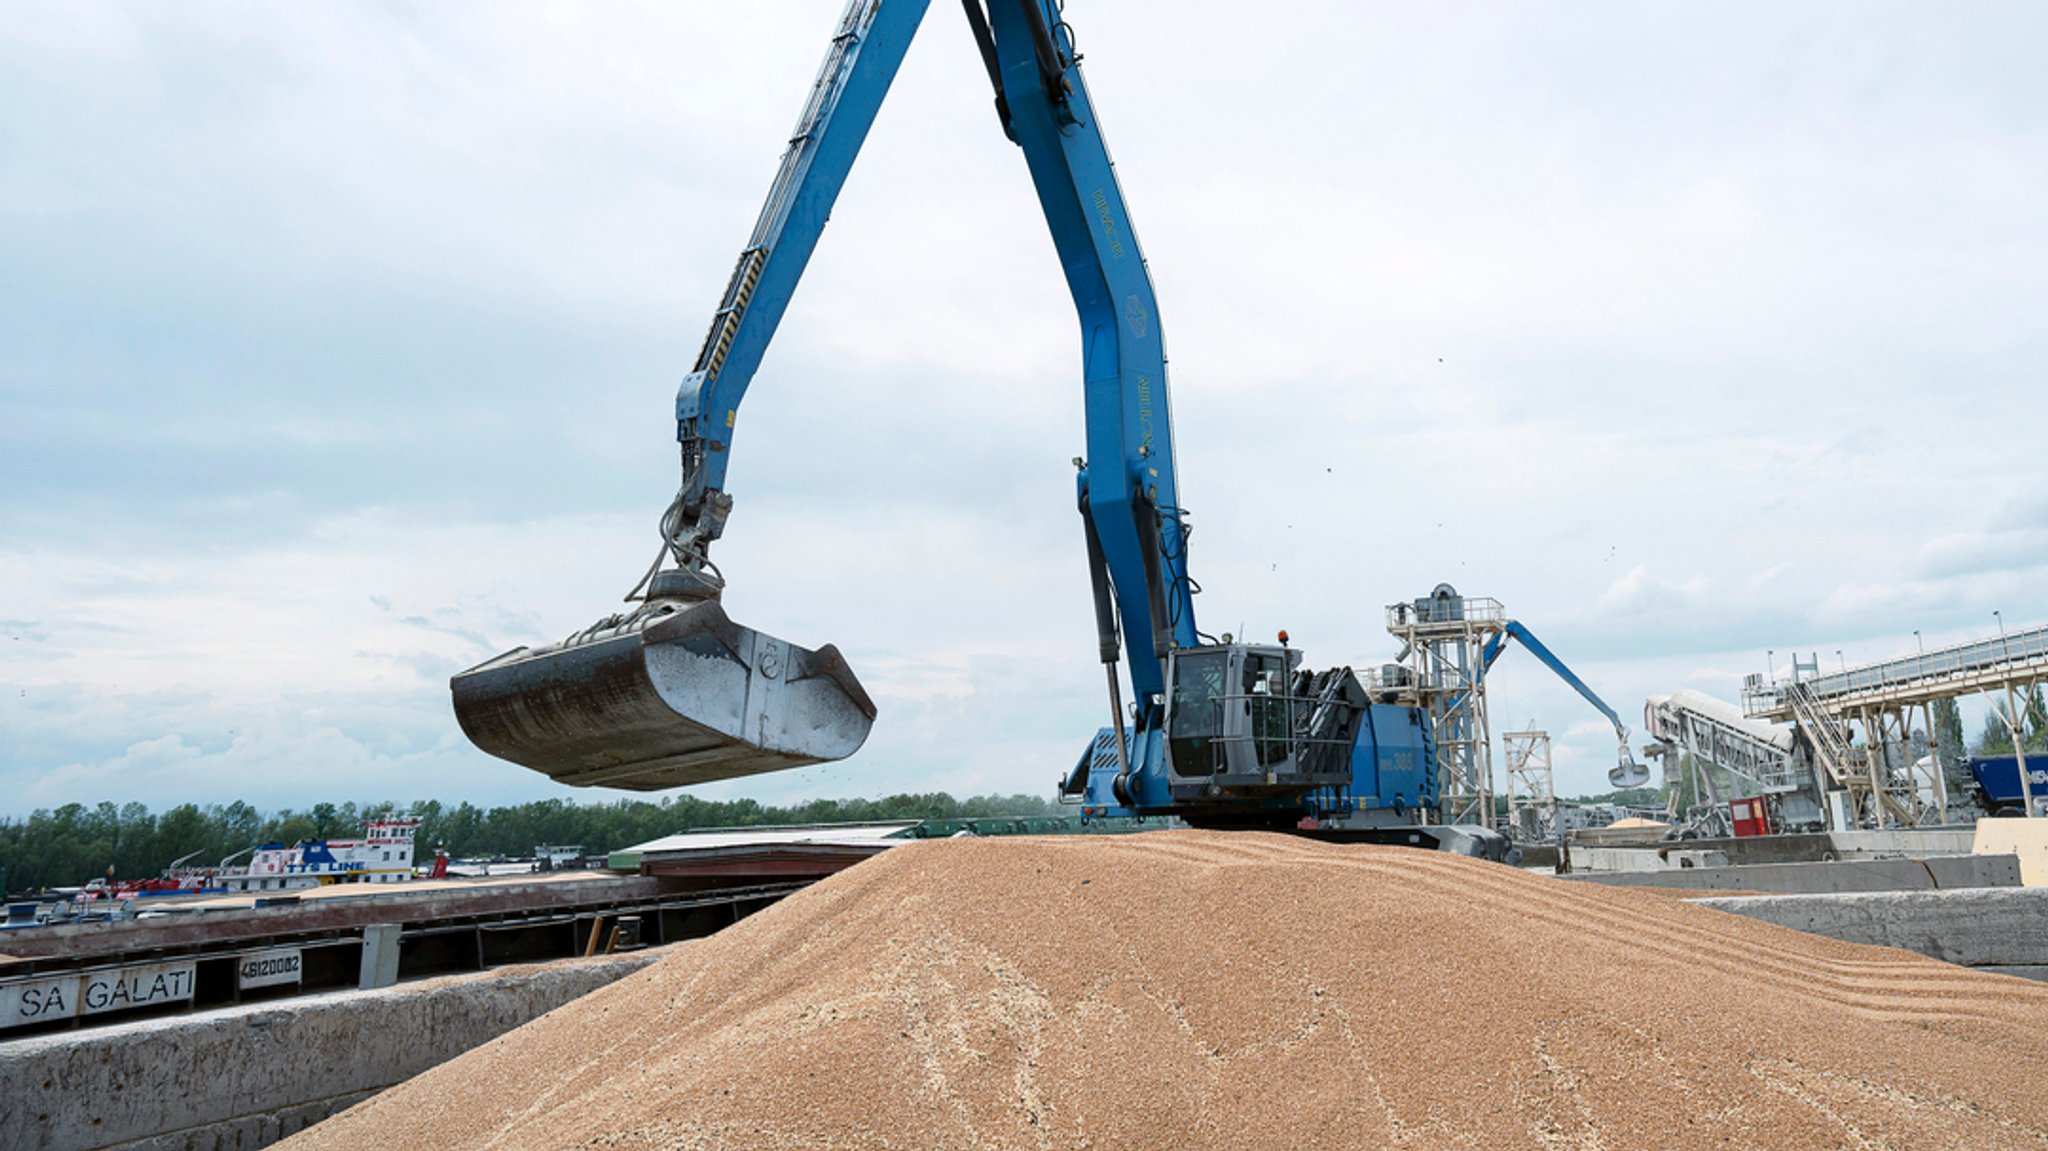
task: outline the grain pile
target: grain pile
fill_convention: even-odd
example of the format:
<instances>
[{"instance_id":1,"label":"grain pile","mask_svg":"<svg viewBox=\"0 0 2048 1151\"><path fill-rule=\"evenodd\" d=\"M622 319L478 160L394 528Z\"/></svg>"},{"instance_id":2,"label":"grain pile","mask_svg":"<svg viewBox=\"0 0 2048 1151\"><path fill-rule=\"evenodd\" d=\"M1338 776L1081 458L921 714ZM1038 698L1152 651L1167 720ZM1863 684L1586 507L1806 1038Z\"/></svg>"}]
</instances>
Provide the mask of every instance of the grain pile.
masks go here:
<instances>
[{"instance_id":1,"label":"grain pile","mask_svg":"<svg viewBox=\"0 0 2048 1151\"><path fill-rule=\"evenodd\" d=\"M1951 1148L1975 1151L2048 1145L2048 988L1881 949L1834 943L1648 893L1574 885L1470 860L1400 849L1323 846L1288 837L1175 832L1116 838L952 840L899 847L299 1135L289 1149L566 1148L1384 1148Z\"/></svg>"}]
</instances>

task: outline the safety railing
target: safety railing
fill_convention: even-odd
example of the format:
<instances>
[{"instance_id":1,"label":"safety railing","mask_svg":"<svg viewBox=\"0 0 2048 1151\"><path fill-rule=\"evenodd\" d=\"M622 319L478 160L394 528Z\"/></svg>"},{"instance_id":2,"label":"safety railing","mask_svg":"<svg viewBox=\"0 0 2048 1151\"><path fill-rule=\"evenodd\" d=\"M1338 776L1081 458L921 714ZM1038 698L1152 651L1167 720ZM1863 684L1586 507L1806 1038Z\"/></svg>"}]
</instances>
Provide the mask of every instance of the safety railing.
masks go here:
<instances>
[{"instance_id":1,"label":"safety railing","mask_svg":"<svg viewBox=\"0 0 2048 1151\"><path fill-rule=\"evenodd\" d=\"M1208 736L1211 753L1211 774L1229 771L1229 748L1250 746L1259 771L1276 771L1295 761L1291 773L1323 774L1347 765L1351 745L1346 732L1316 734L1316 715L1319 709L1345 706L1302 695L1249 692L1217 695L1212 700L1216 708L1215 733ZM1246 721L1240 729L1230 720L1239 716ZM1177 762L1175 767L1183 774L1195 774Z\"/></svg>"},{"instance_id":2,"label":"safety railing","mask_svg":"<svg viewBox=\"0 0 2048 1151\"><path fill-rule=\"evenodd\" d=\"M1391 604L1386 607L1386 620L1389 630L1422 626L1467 624L1501 624L1507 619L1502 602L1489 597L1425 598Z\"/></svg>"},{"instance_id":3,"label":"safety railing","mask_svg":"<svg viewBox=\"0 0 2048 1151\"><path fill-rule=\"evenodd\" d=\"M1753 713L1789 707L1793 687L1802 688L1817 702L1932 684L2024 668L2037 663L2048 667L2048 625L1841 671L1808 676L1793 682L1766 682L1758 675L1744 684L1744 706Z\"/></svg>"}]
</instances>

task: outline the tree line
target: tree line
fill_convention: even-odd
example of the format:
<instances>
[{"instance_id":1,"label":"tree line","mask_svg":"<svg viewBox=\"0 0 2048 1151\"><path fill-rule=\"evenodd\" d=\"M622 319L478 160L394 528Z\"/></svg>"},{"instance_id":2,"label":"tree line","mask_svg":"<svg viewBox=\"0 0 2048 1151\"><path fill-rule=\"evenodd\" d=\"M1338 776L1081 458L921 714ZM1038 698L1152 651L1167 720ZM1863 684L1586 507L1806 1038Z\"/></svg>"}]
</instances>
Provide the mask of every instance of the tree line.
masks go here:
<instances>
[{"instance_id":1,"label":"tree line","mask_svg":"<svg viewBox=\"0 0 2048 1151\"><path fill-rule=\"evenodd\" d=\"M937 820L1062 814L1060 806L1036 795L981 796L957 799L943 792L870 799L816 800L789 807L768 806L751 799L710 801L688 795L584 804L560 798L489 808L430 800L414 803L317 803L305 808L263 812L242 801L211 805L181 804L156 815L140 803L69 804L20 818L0 817L0 890L19 891L78 884L111 872L121 878L150 878L181 858L196 866L212 865L258 844L358 836L366 819L398 817L421 819L416 858L424 862L438 845L457 858L524 856L541 844L576 844L595 855L678 832L707 828L921 819ZM1953 700L1934 704L1934 739L1956 795L1967 794L1971 784L1960 763L1966 747L1962 721ZM2019 698L2019 724L2028 753L2048 754L2048 699L2036 684ZM1968 755L2012 755L2012 733L1997 715L1988 715ZM1667 797L1660 787L1582 796L1567 802L1663 806ZM1695 801L1689 761L1679 780L1681 809ZM1506 797L1497 798L1496 812L1505 812Z\"/></svg>"},{"instance_id":2,"label":"tree line","mask_svg":"<svg viewBox=\"0 0 2048 1151\"><path fill-rule=\"evenodd\" d=\"M680 832L708 828L925 819L938 820L1063 814L1057 804L1032 795L956 797L943 792L870 799L825 799L780 808L749 799L714 801L688 796L584 804L558 798L490 808L431 800L412 803L317 803L305 808L263 812L242 801L210 805L180 804L158 814L139 803L70 804L18 818L0 817L0 889L17 892L80 884L112 874L125 879L153 877L181 858L190 866L210 866L260 844L359 837L365 819L419 818L415 859L424 863L438 846L456 858L525 857L538 845L581 845L588 854L605 853Z\"/></svg>"},{"instance_id":3,"label":"tree line","mask_svg":"<svg viewBox=\"0 0 2048 1151\"><path fill-rule=\"evenodd\" d=\"M2048 753L2048 702L2041 684L2034 684L2024 691L2015 693L2017 699L2013 701L2024 740L2024 749L2028 754ZM1983 729L1972 753L1983 756L2007 756L2015 753L2012 728L1995 712L1986 716ZM1937 708L1937 728L1947 728L1948 722ZM1993 695L1998 708L2006 707L2006 701L2002 695ZM1955 724L1954 736L1959 738L1961 730L1959 720Z\"/></svg>"}]
</instances>

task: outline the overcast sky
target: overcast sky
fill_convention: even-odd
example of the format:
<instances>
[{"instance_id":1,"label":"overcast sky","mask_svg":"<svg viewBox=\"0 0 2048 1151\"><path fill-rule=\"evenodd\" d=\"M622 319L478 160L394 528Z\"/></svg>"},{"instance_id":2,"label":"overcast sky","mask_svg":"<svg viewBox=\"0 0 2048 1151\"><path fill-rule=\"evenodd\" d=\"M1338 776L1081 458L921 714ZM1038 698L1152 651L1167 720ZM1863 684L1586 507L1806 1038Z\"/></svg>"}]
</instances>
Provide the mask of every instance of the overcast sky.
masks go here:
<instances>
[{"instance_id":1,"label":"overcast sky","mask_svg":"<svg viewBox=\"0 0 2048 1151\"><path fill-rule=\"evenodd\" d=\"M1639 727L1643 697L1688 686L1734 700L1741 677L1795 649L1853 663L2013 627L2048 622L2048 489L2040 376L2048 355L2048 9L2038 4L1402 4L1071 0L1067 7L1159 290L1202 626L1263 638L1284 626L1314 666L1390 659L1383 607L1443 582L1502 601ZM0 815L66 803L588 798L470 749L451 718L447 677L508 647L560 637L611 611L656 551L655 521L677 482L671 407L834 25L841 3L10 3L0 52ZM868 746L849 762L698 790L774 801L920 790L1051 792L1105 712L1069 460L1081 450L1078 334L1020 154L1002 138L964 18L935 2L745 406L728 483L738 503L719 553L734 618L800 644L838 643L882 708ZM1505 657L1492 684L1494 727L1550 730L1563 793L1603 790L1613 742L1600 719L1524 654Z\"/></svg>"}]
</instances>

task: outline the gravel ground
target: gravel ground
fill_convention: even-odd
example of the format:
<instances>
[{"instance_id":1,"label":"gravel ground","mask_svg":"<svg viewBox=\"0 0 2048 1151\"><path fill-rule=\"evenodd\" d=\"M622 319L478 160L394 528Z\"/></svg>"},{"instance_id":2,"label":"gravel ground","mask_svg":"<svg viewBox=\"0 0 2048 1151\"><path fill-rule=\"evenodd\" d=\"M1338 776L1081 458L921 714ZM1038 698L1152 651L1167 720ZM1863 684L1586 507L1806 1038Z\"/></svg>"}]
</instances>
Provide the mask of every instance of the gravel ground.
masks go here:
<instances>
[{"instance_id":1,"label":"gravel ground","mask_svg":"<svg viewBox=\"0 0 2048 1151\"><path fill-rule=\"evenodd\" d=\"M2040 1149L2048 1146L2048 988L1899 952L1832 942L1646 892L1569 884L1469 859L1395 848L1334 847L1283 836L1162 831L1138 836L927 841L894 849L319 1125L281 1145L292 1150L828 1148L1525 1148Z\"/></svg>"}]
</instances>

